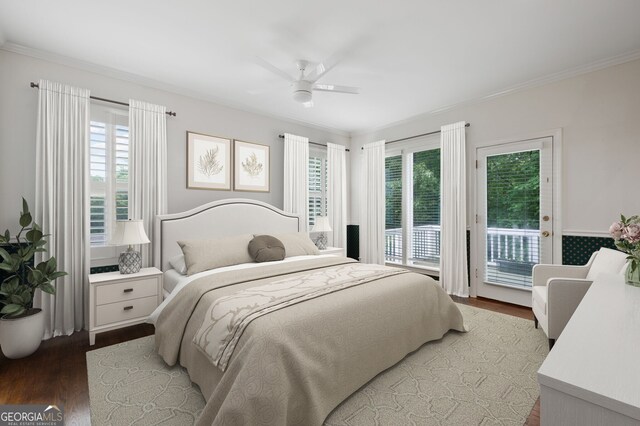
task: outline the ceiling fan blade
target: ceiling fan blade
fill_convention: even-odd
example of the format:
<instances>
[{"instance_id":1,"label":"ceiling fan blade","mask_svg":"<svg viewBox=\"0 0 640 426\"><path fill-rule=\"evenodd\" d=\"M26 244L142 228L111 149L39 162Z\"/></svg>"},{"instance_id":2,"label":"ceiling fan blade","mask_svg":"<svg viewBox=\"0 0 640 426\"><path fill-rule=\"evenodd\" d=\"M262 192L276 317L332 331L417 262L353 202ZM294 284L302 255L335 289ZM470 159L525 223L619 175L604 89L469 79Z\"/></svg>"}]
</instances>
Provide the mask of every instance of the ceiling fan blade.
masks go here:
<instances>
[{"instance_id":1,"label":"ceiling fan blade","mask_svg":"<svg viewBox=\"0 0 640 426\"><path fill-rule=\"evenodd\" d=\"M287 73L265 60L259 57L255 57L254 62L259 66L286 80L291 83L297 80L292 77Z\"/></svg>"},{"instance_id":2,"label":"ceiling fan blade","mask_svg":"<svg viewBox=\"0 0 640 426\"><path fill-rule=\"evenodd\" d=\"M304 104L302 105L306 108L310 108L314 106L314 104L313 100L310 101L302 103Z\"/></svg>"},{"instance_id":3,"label":"ceiling fan blade","mask_svg":"<svg viewBox=\"0 0 640 426\"><path fill-rule=\"evenodd\" d=\"M338 64L344 60L345 58L353 56L355 52L359 50L364 46L369 43L371 36L369 32L365 32L353 38L353 39L325 60L321 62L303 78L306 80L315 83Z\"/></svg>"},{"instance_id":4,"label":"ceiling fan blade","mask_svg":"<svg viewBox=\"0 0 640 426\"><path fill-rule=\"evenodd\" d=\"M354 94L359 94L360 89L356 87L336 85L326 84L313 84L313 90L331 92L341 93Z\"/></svg>"},{"instance_id":5,"label":"ceiling fan blade","mask_svg":"<svg viewBox=\"0 0 640 426\"><path fill-rule=\"evenodd\" d=\"M333 68L341 61L344 56L343 52L337 52L337 53L328 58L324 61L320 63L304 77L304 79L313 83L317 81Z\"/></svg>"}]
</instances>

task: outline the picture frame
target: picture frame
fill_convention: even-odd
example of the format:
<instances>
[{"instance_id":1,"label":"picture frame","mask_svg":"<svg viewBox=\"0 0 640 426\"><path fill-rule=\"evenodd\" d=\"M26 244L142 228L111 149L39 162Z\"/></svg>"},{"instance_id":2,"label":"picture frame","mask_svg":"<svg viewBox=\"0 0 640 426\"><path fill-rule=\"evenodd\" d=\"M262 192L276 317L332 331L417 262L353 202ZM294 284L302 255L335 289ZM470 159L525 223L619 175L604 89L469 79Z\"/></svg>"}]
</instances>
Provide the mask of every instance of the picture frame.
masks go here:
<instances>
[{"instance_id":1,"label":"picture frame","mask_svg":"<svg viewBox=\"0 0 640 426\"><path fill-rule=\"evenodd\" d=\"M231 190L232 169L232 139L226 138L187 131L187 189L194 189L221 190Z\"/></svg>"},{"instance_id":2,"label":"picture frame","mask_svg":"<svg viewBox=\"0 0 640 426\"><path fill-rule=\"evenodd\" d=\"M270 192L270 146L266 145L247 142L239 140L234 140L234 191L261 192Z\"/></svg>"}]
</instances>

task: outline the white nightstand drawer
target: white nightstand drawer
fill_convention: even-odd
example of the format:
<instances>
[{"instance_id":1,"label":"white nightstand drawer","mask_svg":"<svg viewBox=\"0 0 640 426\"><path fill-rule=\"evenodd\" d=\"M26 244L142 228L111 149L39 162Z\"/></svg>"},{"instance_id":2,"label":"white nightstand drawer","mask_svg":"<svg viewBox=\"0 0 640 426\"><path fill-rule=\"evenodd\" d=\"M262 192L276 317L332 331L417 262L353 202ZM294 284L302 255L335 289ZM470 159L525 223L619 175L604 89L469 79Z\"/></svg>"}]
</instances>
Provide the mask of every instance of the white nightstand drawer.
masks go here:
<instances>
[{"instance_id":1,"label":"white nightstand drawer","mask_svg":"<svg viewBox=\"0 0 640 426\"><path fill-rule=\"evenodd\" d=\"M157 296L152 296L139 299L130 300L106 305L101 305L96 307L96 316L95 320L96 326L100 326L108 324L147 316L152 313L154 309L158 306Z\"/></svg>"},{"instance_id":2,"label":"white nightstand drawer","mask_svg":"<svg viewBox=\"0 0 640 426\"><path fill-rule=\"evenodd\" d=\"M96 302L97 306L134 299L152 296L157 296L158 288L158 278L149 278L97 286L96 291Z\"/></svg>"}]
</instances>

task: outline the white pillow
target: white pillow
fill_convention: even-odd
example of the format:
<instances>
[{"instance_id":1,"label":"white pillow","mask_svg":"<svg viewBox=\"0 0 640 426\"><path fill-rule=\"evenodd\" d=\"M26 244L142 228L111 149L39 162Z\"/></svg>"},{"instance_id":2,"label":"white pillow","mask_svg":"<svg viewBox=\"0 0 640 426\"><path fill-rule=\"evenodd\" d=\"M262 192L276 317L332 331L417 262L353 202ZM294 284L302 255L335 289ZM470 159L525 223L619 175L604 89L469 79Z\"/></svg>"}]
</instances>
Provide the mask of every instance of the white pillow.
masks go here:
<instances>
[{"instance_id":1,"label":"white pillow","mask_svg":"<svg viewBox=\"0 0 640 426\"><path fill-rule=\"evenodd\" d=\"M183 254L176 256L169 260L171 267L179 273L183 275L186 275L187 271L186 263L185 262L185 258Z\"/></svg>"}]
</instances>

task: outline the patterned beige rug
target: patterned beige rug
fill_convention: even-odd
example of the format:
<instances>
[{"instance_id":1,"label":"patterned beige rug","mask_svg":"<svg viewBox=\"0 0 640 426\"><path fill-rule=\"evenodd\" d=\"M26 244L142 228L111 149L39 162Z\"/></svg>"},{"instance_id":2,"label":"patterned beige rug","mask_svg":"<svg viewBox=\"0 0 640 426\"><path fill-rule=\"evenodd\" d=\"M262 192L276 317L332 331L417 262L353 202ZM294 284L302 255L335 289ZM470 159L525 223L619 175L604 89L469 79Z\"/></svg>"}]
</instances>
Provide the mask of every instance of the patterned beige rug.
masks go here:
<instances>
[{"instance_id":1,"label":"patterned beige rug","mask_svg":"<svg viewBox=\"0 0 640 426\"><path fill-rule=\"evenodd\" d=\"M395 425L523 425L539 394L535 373L547 354L547 340L542 331L533 328L533 322L459 304L469 333L450 332L441 340L425 344L398 364L379 375L355 393L332 412L325 423L332 426ZM153 335L86 353L87 359L92 425L187 425L193 423L205 404L197 385L192 385L185 371L181 367L168 368L153 350Z\"/></svg>"}]
</instances>

